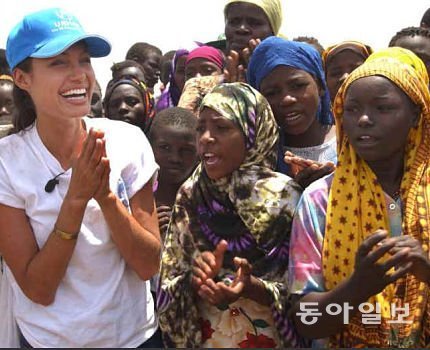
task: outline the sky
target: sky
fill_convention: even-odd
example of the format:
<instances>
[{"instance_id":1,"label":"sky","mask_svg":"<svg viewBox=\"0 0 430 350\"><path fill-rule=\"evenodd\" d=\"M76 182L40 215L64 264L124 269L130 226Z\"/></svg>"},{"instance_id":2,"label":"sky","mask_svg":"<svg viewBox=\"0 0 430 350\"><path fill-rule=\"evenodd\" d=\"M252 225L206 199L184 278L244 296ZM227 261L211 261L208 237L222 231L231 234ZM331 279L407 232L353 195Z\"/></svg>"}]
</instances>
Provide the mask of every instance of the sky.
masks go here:
<instances>
[{"instance_id":1,"label":"sky","mask_svg":"<svg viewBox=\"0 0 430 350\"><path fill-rule=\"evenodd\" d=\"M112 52L108 57L93 59L93 65L100 84L104 88L110 77L110 66L115 62L122 61L129 47L136 42L141 41L156 45L164 52L178 48L183 44L193 40L204 42L214 40L224 31L224 21L223 10L226 0L123 0L119 1L91 0L11 0L6 2L0 13L0 47L5 48L8 34L11 29L26 13L49 7L60 7L70 11L78 17L87 32L103 35L112 43ZM386 0L281 0L283 9L283 24L280 31L290 39L299 36L315 36L324 47L345 40L357 40L362 41L376 49L384 48L395 33L406 26L418 26L423 13L430 5L429 0L404 0L400 1Z\"/></svg>"}]
</instances>

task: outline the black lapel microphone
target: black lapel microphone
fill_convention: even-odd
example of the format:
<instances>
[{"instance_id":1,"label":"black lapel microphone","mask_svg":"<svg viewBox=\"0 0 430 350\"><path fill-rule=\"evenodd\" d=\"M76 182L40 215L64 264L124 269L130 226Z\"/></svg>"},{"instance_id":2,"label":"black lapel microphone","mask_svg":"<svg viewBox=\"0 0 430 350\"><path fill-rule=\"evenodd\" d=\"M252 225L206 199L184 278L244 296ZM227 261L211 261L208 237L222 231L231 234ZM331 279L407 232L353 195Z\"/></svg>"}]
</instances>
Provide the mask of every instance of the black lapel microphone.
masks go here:
<instances>
[{"instance_id":1,"label":"black lapel microphone","mask_svg":"<svg viewBox=\"0 0 430 350\"><path fill-rule=\"evenodd\" d=\"M54 189L57 184L59 184L59 180L57 178L65 173L65 171L63 171L55 176L55 177L51 179L46 183L45 188L44 188L47 193L49 193L53 192Z\"/></svg>"}]
</instances>

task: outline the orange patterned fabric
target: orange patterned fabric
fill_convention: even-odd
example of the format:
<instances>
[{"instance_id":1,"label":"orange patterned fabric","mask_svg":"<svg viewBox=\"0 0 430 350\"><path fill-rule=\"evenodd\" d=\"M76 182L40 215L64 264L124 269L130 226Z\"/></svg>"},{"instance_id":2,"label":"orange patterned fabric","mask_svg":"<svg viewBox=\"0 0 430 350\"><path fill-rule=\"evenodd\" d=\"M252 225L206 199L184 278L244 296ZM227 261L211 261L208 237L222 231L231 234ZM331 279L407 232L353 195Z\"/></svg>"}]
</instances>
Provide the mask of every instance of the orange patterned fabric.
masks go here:
<instances>
[{"instance_id":1,"label":"orange patterned fabric","mask_svg":"<svg viewBox=\"0 0 430 350\"><path fill-rule=\"evenodd\" d=\"M351 50L363 56L364 60L368 57L373 53L373 49L369 46L365 44L358 41L345 41L334 45L330 46L324 50L322 56L323 64L325 71L327 68L327 64L334 55L344 50Z\"/></svg>"},{"instance_id":2,"label":"orange patterned fabric","mask_svg":"<svg viewBox=\"0 0 430 350\"><path fill-rule=\"evenodd\" d=\"M408 144L405 150L405 165L401 188L401 196L403 204L403 234L412 236L421 242L424 250L428 253L430 213L430 176L429 165L430 143L430 97L428 88L421 75L410 66L398 60L380 58L367 61L350 75L339 91L334 104L334 110L337 128L338 154L338 163L330 193L327 213L326 232L323 248L323 271L327 290L332 289L353 273L355 254L362 241L378 229L389 230L387 211L382 188L373 172L364 160L360 159L350 144L343 129L342 120L344 98L349 86L359 78L376 75L386 77L404 91L416 105L422 107L419 125L409 131ZM428 312L428 285L419 282L414 276L409 275L390 285L381 293L373 297L368 301L374 304L379 303L381 307L382 322L378 325L368 325L362 324L360 313L356 314L342 332L331 338L330 346L335 347L411 347L427 345L429 336ZM389 324L392 317L390 307L393 302L399 306L409 304L410 312L407 318L412 324Z\"/></svg>"}]
</instances>

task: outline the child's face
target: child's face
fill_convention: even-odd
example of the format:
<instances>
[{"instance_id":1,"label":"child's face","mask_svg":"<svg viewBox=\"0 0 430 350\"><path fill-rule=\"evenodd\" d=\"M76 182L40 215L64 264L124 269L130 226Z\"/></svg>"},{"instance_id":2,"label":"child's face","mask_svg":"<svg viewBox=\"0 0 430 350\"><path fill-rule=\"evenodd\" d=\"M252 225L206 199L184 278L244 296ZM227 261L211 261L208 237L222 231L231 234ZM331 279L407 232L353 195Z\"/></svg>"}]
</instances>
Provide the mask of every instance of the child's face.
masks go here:
<instances>
[{"instance_id":1,"label":"child's face","mask_svg":"<svg viewBox=\"0 0 430 350\"><path fill-rule=\"evenodd\" d=\"M184 87L185 83L185 63L188 56L189 55L183 55L177 59L174 75L175 82L179 90L182 91Z\"/></svg>"},{"instance_id":2,"label":"child's face","mask_svg":"<svg viewBox=\"0 0 430 350\"><path fill-rule=\"evenodd\" d=\"M222 74L222 70L214 63L204 58L195 58L186 64L185 69L185 80L188 80L194 77L217 75Z\"/></svg>"},{"instance_id":3,"label":"child's face","mask_svg":"<svg viewBox=\"0 0 430 350\"><path fill-rule=\"evenodd\" d=\"M331 101L333 102L338 91L340 87L345 80L352 71L364 63L365 57L350 49L345 49L332 57L327 64L326 73L327 79L327 85L329 90Z\"/></svg>"},{"instance_id":4,"label":"child's face","mask_svg":"<svg viewBox=\"0 0 430 350\"><path fill-rule=\"evenodd\" d=\"M358 79L349 86L345 97L343 117L343 126L350 143L359 156L370 164L385 163L394 160L403 158L408 136L409 130L417 124L419 115L418 109L404 92L396 85L385 77L377 76L371 76Z\"/></svg>"},{"instance_id":5,"label":"child's face","mask_svg":"<svg viewBox=\"0 0 430 350\"><path fill-rule=\"evenodd\" d=\"M107 108L106 115L109 119L120 120L140 127L144 127L145 117L145 109L141 94L134 86L127 84L121 84L115 88L107 104Z\"/></svg>"},{"instance_id":6,"label":"child's face","mask_svg":"<svg viewBox=\"0 0 430 350\"><path fill-rule=\"evenodd\" d=\"M180 185L186 180L191 173L198 162L198 158L196 148L196 134L195 130L190 130L184 127L180 127L167 125L160 125L153 131L154 135L151 142L155 158L160 167L160 181L167 182L171 184Z\"/></svg>"},{"instance_id":7,"label":"child's face","mask_svg":"<svg viewBox=\"0 0 430 350\"><path fill-rule=\"evenodd\" d=\"M92 117L99 118L103 117L103 112L102 97L100 87L96 86L93 93L91 103L91 107L90 116Z\"/></svg>"},{"instance_id":8,"label":"child's face","mask_svg":"<svg viewBox=\"0 0 430 350\"><path fill-rule=\"evenodd\" d=\"M316 120L321 90L313 76L303 70L288 66L278 66L269 73L261 82L260 91L267 99L271 107L276 120L278 124L285 133L289 135L299 135L305 133L312 125Z\"/></svg>"},{"instance_id":9,"label":"child's face","mask_svg":"<svg viewBox=\"0 0 430 350\"><path fill-rule=\"evenodd\" d=\"M161 57L158 53L154 52L151 52L147 57L146 61L141 63L144 69L145 75L145 80L148 87L152 88L158 81L160 73L160 65Z\"/></svg>"},{"instance_id":10,"label":"child's face","mask_svg":"<svg viewBox=\"0 0 430 350\"><path fill-rule=\"evenodd\" d=\"M6 81L1 81L0 84L0 117L2 120L5 119L11 120L14 107L13 96L12 92L13 90L13 86L12 82Z\"/></svg>"}]
</instances>

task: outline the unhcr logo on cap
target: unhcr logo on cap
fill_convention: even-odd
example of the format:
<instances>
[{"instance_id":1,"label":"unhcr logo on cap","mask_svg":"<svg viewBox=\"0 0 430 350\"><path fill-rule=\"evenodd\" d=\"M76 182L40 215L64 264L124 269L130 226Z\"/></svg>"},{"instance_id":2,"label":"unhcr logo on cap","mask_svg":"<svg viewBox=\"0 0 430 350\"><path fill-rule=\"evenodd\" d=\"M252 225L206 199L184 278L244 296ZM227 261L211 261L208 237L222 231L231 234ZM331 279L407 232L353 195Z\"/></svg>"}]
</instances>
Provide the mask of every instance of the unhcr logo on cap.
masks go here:
<instances>
[{"instance_id":1,"label":"unhcr logo on cap","mask_svg":"<svg viewBox=\"0 0 430 350\"><path fill-rule=\"evenodd\" d=\"M65 10L58 9L55 13L58 18L58 21L54 21L53 24L54 25L52 29L51 28L51 32L56 32L64 30L81 30L81 25L73 15L64 11Z\"/></svg>"},{"instance_id":2,"label":"unhcr logo on cap","mask_svg":"<svg viewBox=\"0 0 430 350\"><path fill-rule=\"evenodd\" d=\"M36 58L46 58L53 57L60 54L72 46L80 41L85 41L88 52L91 57L102 57L108 55L111 50L111 46L108 40L98 35L91 34L87 34L76 17L68 12L58 8L48 8L27 15L13 27L8 37L6 51L7 60L12 71L20 63L29 57Z\"/></svg>"}]
</instances>

